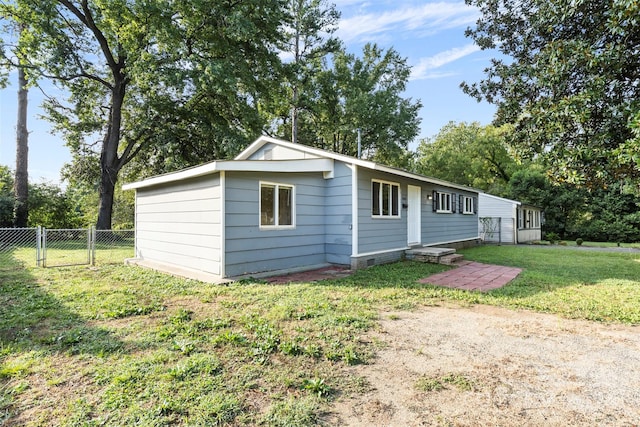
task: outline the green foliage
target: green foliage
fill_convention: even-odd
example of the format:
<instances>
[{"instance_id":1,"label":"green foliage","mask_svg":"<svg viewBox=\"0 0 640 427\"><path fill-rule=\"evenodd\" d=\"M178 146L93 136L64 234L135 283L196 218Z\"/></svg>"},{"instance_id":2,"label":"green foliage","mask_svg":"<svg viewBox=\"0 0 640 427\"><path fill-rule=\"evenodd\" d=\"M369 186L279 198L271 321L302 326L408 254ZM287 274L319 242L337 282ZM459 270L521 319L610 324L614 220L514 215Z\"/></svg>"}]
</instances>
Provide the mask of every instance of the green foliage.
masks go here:
<instances>
[{"instance_id":1,"label":"green foliage","mask_svg":"<svg viewBox=\"0 0 640 427\"><path fill-rule=\"evenodd\" d=\"M582 246L582 245L584 242L585 241L581 238L577 238L576 241L576 245L578 246Z\"/></svg>"},{"instance_id":2,"label":"green foliage","mask_svg":"<svg viewBox=\"0 0 640 427\"><path fill-rule=\"evenodd\" d=\"M13 176L10 169L6 166L0 165L0 228L9 227L13 225L14 198L13 189Z\"/></svg>"},{"instance_id":3,"label":"green foliage","mask_svg":"<svg viewBox=\"0 0 640 427\"><path fill-rule=\"evenodd\" d=\"M442 128L435 137L421 141L418 147L414 168L419 173L480 189L501 196L505 195L507 185L514 171L519 167L506 143L506 138L510 131L509 127L496 128L492 126L483 127L476 123L458 123L450 122Z\"/></svg>"},{"instance_id":4,"label":"green foliage","mask_svg":"<svg viewBox=\"0 0 640 427\"><path fill-rule=\"evenodd\" d=\"M475 27L466 32L482 49L498 49L505 58L495 59L487 70L485 80L471 85L463 84L463 89L470 95L497 105L496 124L514 124L514 133L511 142L522 154L532 158L543 158L549 163L554 180L573 183L595 188L618 181L640 178L633 120L640 108L640 34L638 30L639 2L620 0L553 1L539 0L524 2L513 0L466 0L467 4L479 8L481 16Z\"/></svg>"},{"instance_id":5,"label":"green foliage","mask_svg":"<svg viewBox=\"0 0 640 427\"><path fill-rule=\"evenodd\" d=\"M552 244L556 244L560 240L560 236L557 233L553 232L547 232L549 233L545 233L544 238L550 242Z\"/></svg>"},{"instance_id":6,"label":"green foliage","mask_svg":"<svg viewBox=\"0 0 640 427\"><path fill-rule=\"evenodd\" d=\"M281 23L286 21L283 1L253 0L238 2L203 2L198 0L146 2L142 1L121 2L89 1L80 4L50 0L22 0L0 4L0 16L25 27L17 55L25 60L34 78L50 78L67 91L68 98L49 97L44 105L48 118L63 136L73 155L73 165L68 176L99 187L100 200L97 227L103 229L111 227L114 188L123 167L140 155L140 163L148 174L235 155L264 126L257 109L258 99L278 87L277 71L280 65L276 50L282 40ZM12 66L14 57L3 42L0 54L0 66Z\"/></svg>"},{"instance_id":7,"label":"green foliage","mask_svg":"<svg viewBox=\"0 0 640 427\"><path fill-rule=\"evenodd\" d=\"M312 379L305 379L303 382L303 388L320 397L324 397L328 396L331 392L331 387L325 383L324 379L318 378L317 377Z\"/></svg>"},{"instance_id":8,"label":"green foliage","mask_svg":"<svg viewBox=\"0 0 640 427\"><path fill-rule=\"evenodd\" d=\"M411 156L407 149L410 142L418 135L420 119L417 115L422 103L402 96L411 73L406 61L393 49L384 50L374 44L366 44L360 57L341 48L331 55L319 59L318 69L309 77L308 91L300 94L309 107L300 111L298 118L298 142L304 144L351 156L357 156L357 129L360 129L362 153L364 158L394 166L408 167ZM290 123L276 123L275 132L282 137L289 138Z\"/></svg>"}]
</instances>

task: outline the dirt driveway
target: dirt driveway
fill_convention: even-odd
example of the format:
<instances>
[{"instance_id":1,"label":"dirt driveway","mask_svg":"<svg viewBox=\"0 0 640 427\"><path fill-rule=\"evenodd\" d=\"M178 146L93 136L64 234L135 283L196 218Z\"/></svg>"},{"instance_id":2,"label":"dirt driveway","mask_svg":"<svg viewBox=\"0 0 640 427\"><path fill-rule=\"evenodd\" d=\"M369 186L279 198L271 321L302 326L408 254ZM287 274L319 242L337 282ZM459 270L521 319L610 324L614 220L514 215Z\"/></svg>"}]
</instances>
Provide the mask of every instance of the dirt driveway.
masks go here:
<instances>
[{"instance_id":1,"label":"dirt driveway","mask_svg":"<svg viewBox=\"0 0 640 427\"><path fill-rule=\"evenodd\" d=\"M602 324L586 321L568 320L556 316L484 306L467 307L431 307L418 312L382 313L381 330L370 335L370 339L382 345L373 364L348 367L349 374L365 378L370 390L364 394L338 399L331 414L326 419L327 424L345 426L410 426L433 425L476 426L531 426L604 425L619 426L640 425L640 327Z\"/></svg>"}]
</instances>

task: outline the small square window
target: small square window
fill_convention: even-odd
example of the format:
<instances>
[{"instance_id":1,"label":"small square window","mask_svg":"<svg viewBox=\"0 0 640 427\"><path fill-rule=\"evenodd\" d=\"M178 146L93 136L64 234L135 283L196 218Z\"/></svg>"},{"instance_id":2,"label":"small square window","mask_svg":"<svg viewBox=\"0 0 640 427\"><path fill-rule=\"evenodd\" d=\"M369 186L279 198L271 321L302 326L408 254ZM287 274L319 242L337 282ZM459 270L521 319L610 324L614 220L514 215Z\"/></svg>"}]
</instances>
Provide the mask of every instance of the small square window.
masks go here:
<instances>
[{"instance_id":1,"label":"small square window","mask_svg":"<svg viewBox=\"0 0 640 427\"><path fill-rule=\"evenodd\" d=\"M294 225L294 206L293 202L294 192L294 187L289 185L265 183L260 183L260 227L290 227Z\"/></svg>"}]
</instances>

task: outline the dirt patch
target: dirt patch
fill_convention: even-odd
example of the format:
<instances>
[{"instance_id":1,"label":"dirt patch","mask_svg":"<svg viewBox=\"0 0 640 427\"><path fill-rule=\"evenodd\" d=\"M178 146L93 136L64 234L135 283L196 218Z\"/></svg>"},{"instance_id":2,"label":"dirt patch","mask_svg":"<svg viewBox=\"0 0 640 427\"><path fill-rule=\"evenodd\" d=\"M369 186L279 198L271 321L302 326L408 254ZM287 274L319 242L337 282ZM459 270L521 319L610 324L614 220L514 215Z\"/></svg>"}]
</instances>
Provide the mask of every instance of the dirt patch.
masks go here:
<instances>
[{"instance_id":1,"label":"dirt patch","mask_svg":"<svg viewBox=\"0 0 640 427\"><path fill-rule=\"evenodd\" d=\"M373 364L348 367L349 375L366 377L372 389L364 394L338 399L326 422L331 425L353 426L488 425L558 426L575 425L640 425L640 326L605 325L592 322L563 319L557 316L485 306L475 306L470 308L431 307L420 312L381 313L381 330L371 335L370 339L380 341L383 346Z\"/></svg>"}]
</instances>

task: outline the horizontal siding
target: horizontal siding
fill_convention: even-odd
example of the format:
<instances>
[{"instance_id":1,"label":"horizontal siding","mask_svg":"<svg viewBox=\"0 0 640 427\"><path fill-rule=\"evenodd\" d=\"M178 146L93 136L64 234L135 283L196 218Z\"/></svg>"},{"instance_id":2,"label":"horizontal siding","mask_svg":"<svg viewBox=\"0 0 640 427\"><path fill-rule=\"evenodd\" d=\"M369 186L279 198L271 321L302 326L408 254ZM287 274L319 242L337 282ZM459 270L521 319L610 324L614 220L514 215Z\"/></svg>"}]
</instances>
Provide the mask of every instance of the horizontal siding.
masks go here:
<instances>
[{"instance_id":1,"label":"horizontal siding","mask_svg":"<svg viewBox=\"0 0 640 427\"><path fill-rule=\"evenodd\" d=\"M146 189L138 189L136 196L136 253L138 257L146 260L198 270L213 274L220 274L221 246L221 228L219 175L211 175L206 177L198 178Z\"/></svg>"},{"instance_id":2,"label":"horizontal siding","mask_svg":"<svg viewBox=\"0 0 640 427\"><path fill-rule=\"evenodd\" d=\"M379 179L400 184L400 200L406 199L406 184L401 181L397 176L375 172L367 169L360 168L358 172L358 233L359 239L358 243L359 253L366 253L401 248L407 246L407 234L406 209L400 209L401 218L372 218L371 213L371 207L372 203L371 194L371 179Z\"/></svg>"},{"instance_id":3,"label":"horizontal siding","mask_svg":"<svg viewBox=\"0 0 640 427\"><path fill-rule=\"evenodd\" d=\"M325 234L325 181L320 173L244 173L228 172L226 176L226 211L225 222L226 244L226 275L233 276L326 263L324 242ZM259 229L259 181L261 181L295 185L295 229Z\"/></svg>"},{"instance_id":4,"label":"horizontal siding","mask_svg":"<svg viewBox=\"0 0 640 427\"><path fill-rule=\"evenodd\" d=\"M352 171L347 165L341 162L334 162L334 178L327 180L327 185L325 203L325 234L324 239L327 262L338 264L342 264L349 265L352 248L352 193L351 189L352 183Z\"/></svg>"},{"instance_id":5,"label":"horizontal siding","mask_svg":"<svg viewBox=\"0 0 640 427\"><path fill-rule=\"evenodd\" d=\"M400 184L400 198L403 203L407 202L408 185L420 186L421 190L421 240L423 245L445 242L468 240L478 237L478 214L471 215L458 213L446 214L432 212L433 201L427 198L435 191L456 193L456 198L461 194L472 197L477 197L478 193L471 191L464 191L400 177L393 175L360 169L358 182L359 224L359 253L365 253L396 249L407 246L407 209L400 208L400 218L390 218L380 219L371 217L371 179L378 179Z\"/></svg>"}]
</instances>

